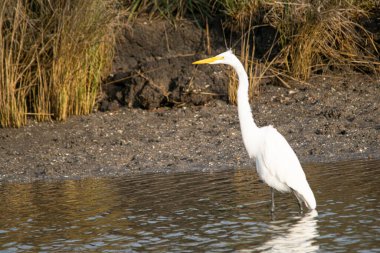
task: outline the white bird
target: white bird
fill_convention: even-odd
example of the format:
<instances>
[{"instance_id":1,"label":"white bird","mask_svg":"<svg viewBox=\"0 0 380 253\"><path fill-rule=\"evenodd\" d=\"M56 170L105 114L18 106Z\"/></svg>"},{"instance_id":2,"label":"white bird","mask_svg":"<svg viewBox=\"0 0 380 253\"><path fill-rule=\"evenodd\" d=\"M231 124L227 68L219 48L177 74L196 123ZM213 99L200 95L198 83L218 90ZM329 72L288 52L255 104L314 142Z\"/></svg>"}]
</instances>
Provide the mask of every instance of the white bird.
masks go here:
<instances>
[{"instance_id":1,"label":"white bird","mask_svg":"<svg viewBox=\"0 0 380 253\"><path fill-rule=\"evenodd\" d=\"M301 213L302 211L302 202L304 202L307 208L311 210L316 209L316 201L297 156L286 140L276 129L271 126L259 127L255 124L252 114L250 105L248 92L249 88L248 76L240 60L230 50L214 57L194 62L192 64L226 64L232 66L237 73L239 81L238 92L238 113L243 141L246 149L250 157L254 159L256 163L256 169L260 179L271 187L271 193L272 201L271 210L273 214L275 209L274 198L274 189L283 192L293 192L297 198Z\"/></svg>"}]
</instances>

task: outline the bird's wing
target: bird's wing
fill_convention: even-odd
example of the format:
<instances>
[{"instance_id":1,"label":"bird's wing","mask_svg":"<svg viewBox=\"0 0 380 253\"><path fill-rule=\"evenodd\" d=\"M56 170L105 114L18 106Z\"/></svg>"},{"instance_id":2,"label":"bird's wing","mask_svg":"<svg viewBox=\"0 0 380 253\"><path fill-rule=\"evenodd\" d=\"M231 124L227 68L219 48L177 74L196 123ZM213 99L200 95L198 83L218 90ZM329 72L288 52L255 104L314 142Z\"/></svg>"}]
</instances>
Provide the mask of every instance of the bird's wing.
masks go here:
<instances>
[{"instance_id":1,"label":"bird's wing","mask_svg":"<svg viewBox=\"0 0 380 253\"><path fill-rule=\"evenodd\" d=\"M267 169L271 175L277 178L281 182L285 184L290 188L297 189L297 184L304 183L306 180L306 178L299 161L295 153L286 140L275 128L270 126L265 128L265 135L262 155L262 159Z\"/></svg>"},{"instance_id":2,"label":"bird's wing","mask_svg":"<svg viewBox=\"0 0 380 253\"><path fill-rule=\"evenodd\" d=\"M283 136L275 129L269 126L265 134L264 143L262 153L262 161L265 165L269 173L278 180L279 184L278 185L284 184L294 190L297 194L305 203L309 209L316 209L316 201L313 193L306 179L305 174L295 153Z\"/></svg>"}]
</instances>

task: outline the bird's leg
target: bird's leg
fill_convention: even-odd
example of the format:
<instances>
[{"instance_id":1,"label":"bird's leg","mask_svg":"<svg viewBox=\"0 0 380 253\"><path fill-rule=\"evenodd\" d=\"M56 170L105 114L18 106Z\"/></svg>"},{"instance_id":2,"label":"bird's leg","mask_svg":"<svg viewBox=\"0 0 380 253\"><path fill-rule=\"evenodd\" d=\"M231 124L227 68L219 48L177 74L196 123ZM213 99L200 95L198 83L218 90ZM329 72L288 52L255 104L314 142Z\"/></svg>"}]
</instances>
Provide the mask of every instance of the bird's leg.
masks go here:
<instances>
[{"instance_id":1,"label":"bird's leg","mask_svg":"<svg viewBox=\"0 0 380 253\"><path fill-rule=\"evenodd\" d=\"M297 198L300 211L300 214L303 214L303 210L302 201L298 198Z\"/></svg>"},{"instance_id":2,"label":"bird's leg","mask_svg":"<svg viewBox=\"0 0 380 253\"><path fill-rule=\"evenodd\" d=\"M298 197L297 193L293 190L292 190L294 194L294 195L296 198L297 199L300 212L300 214L303 214L303 209L302 200Z\"/></svg>"},{"instance_id":3,"label":"bird's leg","mask_svg":"<svg viewBox=\"0 0 380 253\"><path fill-rule=\"evenodd\" d=\"M274 190L275 189L271 188L271 213L274 213L275 212L275 208L274 195Z\"/></svg>"}]
</instances>

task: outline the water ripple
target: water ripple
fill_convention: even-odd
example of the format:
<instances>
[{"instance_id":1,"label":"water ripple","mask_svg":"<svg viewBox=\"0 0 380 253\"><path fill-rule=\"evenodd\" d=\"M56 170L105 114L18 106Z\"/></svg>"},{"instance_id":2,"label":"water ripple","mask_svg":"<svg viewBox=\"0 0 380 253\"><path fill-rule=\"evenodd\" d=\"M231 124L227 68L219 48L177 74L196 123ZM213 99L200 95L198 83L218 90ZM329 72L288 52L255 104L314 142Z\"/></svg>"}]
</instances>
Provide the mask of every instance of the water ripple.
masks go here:
<instances>
[{"instance_id":1,"label":"water ripple","mask_svg":"<svg viewBox=\"0 0 380 253\"><path fill-rule=\"evenodd\" d=\"M275 219L269 213L270 196L268 186L260 183L254 170L240 169L207 173L203 172L139 175L110 179L91 179L75 181L70 180L52 183L40 182L29 184L10 184L0 185L0 252L61 251L76 251L129 252L140 251L195 252L201 251L214 252L282 252L287 251L298 252L379 251L379 209L380 161L376 160L322 164L312 164L305 167L305 171L318 203L318 211L299 215L295 199L289 194L276 194L277 209Z\"/></svg>"}]
</instances>

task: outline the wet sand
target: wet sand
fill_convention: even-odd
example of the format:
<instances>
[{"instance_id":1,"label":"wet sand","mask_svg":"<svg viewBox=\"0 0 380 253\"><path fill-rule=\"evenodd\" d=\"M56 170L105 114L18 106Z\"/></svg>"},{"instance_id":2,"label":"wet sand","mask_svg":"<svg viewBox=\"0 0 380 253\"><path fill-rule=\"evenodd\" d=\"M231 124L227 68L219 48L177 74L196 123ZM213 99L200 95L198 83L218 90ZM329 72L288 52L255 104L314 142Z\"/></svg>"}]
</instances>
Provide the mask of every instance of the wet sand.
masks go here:
<instances>
[{"instance_id":1,"label":"wet sand","mask_svg":"<svg viewBox=\"0 0 380 253\"><path fill-rule=\"evenodd\" d=\"M203 106L187 106L176 108L161 108L152 110L132 109L124 107L112 112L97 112L87 116L70 117L66 122L34 123L19 129L0 129L0 178L1 182L12 181L26 181L125 175L131 173L170 172L196 170L207 170L234 169L241 167L254 167L254 162L250 161L242 143L237 114L237 107L220 100L213 100ZM281 87L268 85L263 87L260 94L252 104L253 115L258 126L272 125L282 133L297 153L302 163L379 158L380 151L379 136L380 125L378 103L379 81L362 75L356 75L349 77L315 77L312 82L322 82L319 87L299 87L291 90Z\"/></svg>"}]
</instances>

